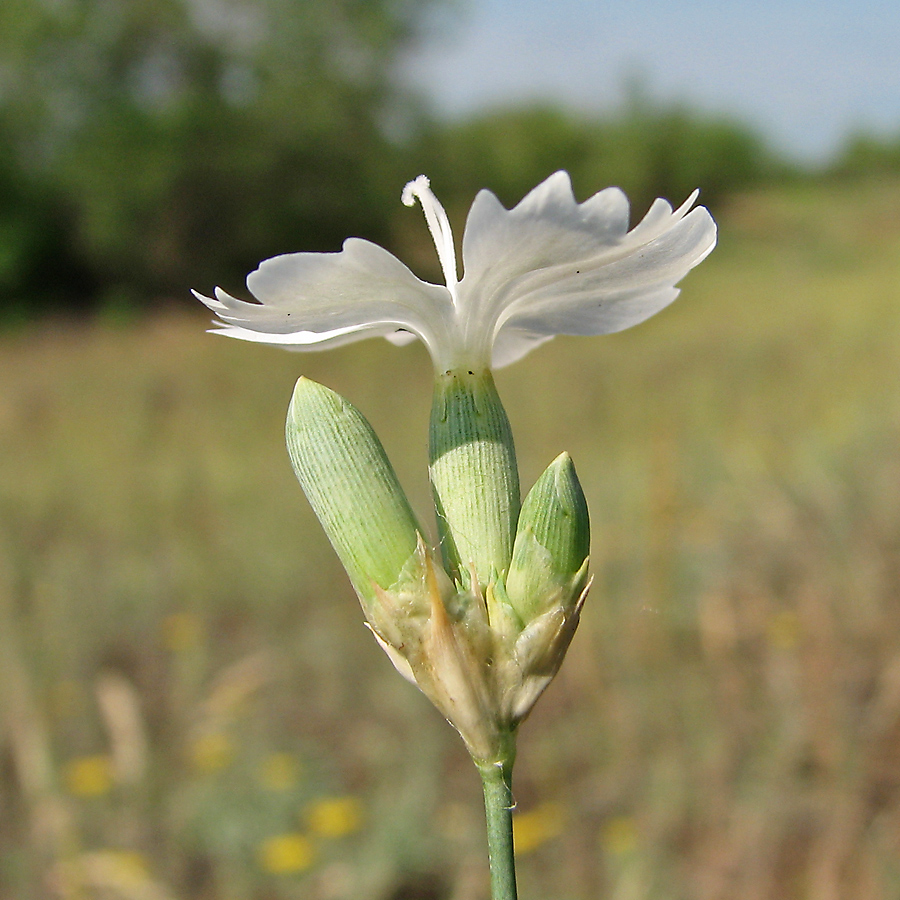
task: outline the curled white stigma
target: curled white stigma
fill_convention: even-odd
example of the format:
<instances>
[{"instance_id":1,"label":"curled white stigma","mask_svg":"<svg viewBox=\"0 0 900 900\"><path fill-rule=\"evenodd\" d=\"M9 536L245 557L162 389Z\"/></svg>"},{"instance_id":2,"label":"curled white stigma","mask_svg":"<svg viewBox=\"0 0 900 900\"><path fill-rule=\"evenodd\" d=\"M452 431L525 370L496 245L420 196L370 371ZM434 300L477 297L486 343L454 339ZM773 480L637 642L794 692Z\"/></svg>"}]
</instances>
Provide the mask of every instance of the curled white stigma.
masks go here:
<instances>
[{"instance_id":1,"label":"curled white stigma","mask_svg":"<svg viewBox=\"0 0 900 900\"><path fill-rule=\"evenodd\" d=\"M447 287L455 303L456 299L456 288L458 283L455 246L448 217L444 209L430 188L430 182L426 175L421 175L405 185L401 197L403 204L412 207L417 198L422 207L428 227L434 242Z\"/></svg>"}]
</instances>

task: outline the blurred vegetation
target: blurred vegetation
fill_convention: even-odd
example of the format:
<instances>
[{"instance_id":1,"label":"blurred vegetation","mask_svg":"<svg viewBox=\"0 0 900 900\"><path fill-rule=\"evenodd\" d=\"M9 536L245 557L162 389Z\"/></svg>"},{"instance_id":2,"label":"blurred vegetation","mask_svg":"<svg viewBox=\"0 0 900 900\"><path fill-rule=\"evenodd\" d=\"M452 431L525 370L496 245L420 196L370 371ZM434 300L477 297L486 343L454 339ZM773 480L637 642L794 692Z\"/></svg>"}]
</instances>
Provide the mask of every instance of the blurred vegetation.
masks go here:
<instances>
[{"instance_id":1,"label":"blurred vegetation","mask_svg":"<svg viewBox=\"0 0 900 900\"><path fill-rule=\"evenodd\" d=\"M418 35L431 0L264 0L251 4L230 0L135 0L127 3L11 0L0 5L0 294L5 305L29 306L52 301L85 305L183 294L187 284L202 285L249 270L264 256L297 247L331 249L352 231L383 239L398 177L381 177L390 155L385 122L402 117L409 104L394 79L394 59Z\"/></svg>"},{"instance_id":2,"label":"blurred vegetation","mask_svg":"<svg viewBox=\"0 0 900 900\"><path fill-rule=\"evenodd\" d=\"M612 183L626 190L638 216L657 195L678 203L698 186L711 209L738 190L797 179L803 172L777 154L761 135L736 120L656 101L640 80L628 84L619 109L594 117L544 105L491 110L460 121L440 121L402 83L396 66L403 52L428 36L436 21L431 11L454 0L259 0L135 0L120 5L102 0L9 0L0 6L0 323L47 309L127 308L175 299L188 304L187 285L208 291L219 282L236 291L261 258L296 250L336 250L350 233L396 248L406 241L397 198L403 183L423 171L430 175L445 205L462 213L476 190L489 186L510 206L555 169L568 169L580 198ZM897 169L897 143L854 137L828 174L837 177Z\"/></svg>"},{"instance_id":3,"label":"blurred vegetation","mask_svg":"<svg viewBox=\"0 0 900 900\"><path fill-rule=\"evenodd\" d=\"M864 133L855 133L846 141L831 169L831 174L843 177L850 177L890 175L900 173L900 133L894 136L876 136Z\"/></svg>"},{"instance_id":4,"label":"blurred vegetation","mask_svg":"<svg viewBox=\"0 0 900 900\"><path fill-rule=\"evenodd\" d=\"M679 202L698 185L722 227L716 254L685 281L683 300L639 329L603 339L558 339L498 378L517 437L524 486L563 448L572 452L593 510L595 585L566 666L523 730L517 788L522 896L576 900L882 900L900 895L900 356L900 137L852 136L826 169L802 172L741 123L629 94L618 111L594 119L544 105L491 111L460 122L439 121L396 80L397 55L428 31L427 1L263 0L7 1L0 5L0 319L27 319L48 308L92 310L184 297L184 309L158 308L132 322L46 318L0 334L0 896L26 900L480 900L487 892L479 786L459 740L373 645L346 579L297 488L280 437L293 379L302 372L348 395L376 425L424 522L429 504L425 471L430 369L423 350L376 341L304 357L211 338L185 290L220 283L236 289L261 258L289 250L336 249L349 233L386 243L423 273L437 269L420 214L401 209L398 192L408 178L427 172L458 227L476 189L488 185L509 205L555 169L568 168L580 198L612 182L626 188L638 216L656 195Z\"/></svg>"},{"instance_id":5,"label":"blurred vegetation","mask_svg":"<svg viewBox=\"0 0 900 900\"><path fill-rule=\"evenodd\" d=\"M551 105L496 110L454 125L431 123L422 127L415 155L444 194L461 202L487 184L508 207L516 203L541 180L560 168L569 171L580 199L611 183L620 186L628 195L636 214L641 214L656 197L665 197L678 204L701 185L704 204L715 209L725 196L748 187L786 178L793 170L770 150L759 135L737 122L724 117L706 115L678 106L663 106L637 94L626 99L618 111L601 118L587 118Z\"/></svg>"},{"instance_id":6,"label":"blurred vegetation","mask_svg":"<svg viewBox=\"0 0 900 900\"><path fill-rule=\"evenodd\" d=\"M591 507L595 582L568 659L521 734L516 790L522 896L582 900L882 900L900 895L900 356L900 179L887 177L862 184L797 184L733 194L719 211L721 242L711 259L685 279L683 298L644 326L605 338L557 339L497 377L517 438L524 487L564 448L573 454ZM427 522L426 438L432 376L424 348L370 341L327 353L300 355L208 336L205 310L159 312L131 323L35 322L0 338L0 896L30 900L483 900L487 875L479 783L459 739L374 645L345 576L295 483L281 439L293 380L302 372L351 397L377 428L423 521Z\"/></svg>"}]
</instances>

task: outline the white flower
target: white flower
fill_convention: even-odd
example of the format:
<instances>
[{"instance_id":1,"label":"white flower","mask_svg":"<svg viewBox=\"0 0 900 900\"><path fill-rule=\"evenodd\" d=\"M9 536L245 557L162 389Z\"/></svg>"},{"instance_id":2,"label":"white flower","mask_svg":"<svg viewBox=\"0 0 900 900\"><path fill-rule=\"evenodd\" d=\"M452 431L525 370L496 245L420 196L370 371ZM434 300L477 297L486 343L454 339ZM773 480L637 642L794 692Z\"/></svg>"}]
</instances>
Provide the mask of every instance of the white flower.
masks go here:
<instances>
[{"instance_id":1,"label":"white flower","mask_svg":"<svg viewBox=\"0 0 900 900\"><path fill-rule=\"evenodd\" d=\"M656 200L640 223L628 232L629 206L623 191L608 187L581 204L575 201L568 173L559 171L541 183L510 211L488 190L479 191L469 212L462 241L463 278L458 279L456 253L448 218L423 175L406 185L401 199L408 206L420 201L435 243L446 283L442 286L421 281L391 253L365 239L349 238L338 253L289 253L265 261L246 280L258 303L241 301L216 288L215 299L196 294L220 319L218 334L301 349L320 349L379 335L401 344L418 336L428 348L438 371L506 366L556 334L593 335L619 331L647 319L673 301L679 292L675 285L714 248L717 228L707 209L693 206L697 191L676 211L663 199Z\"/></svg>"}]
</instances>

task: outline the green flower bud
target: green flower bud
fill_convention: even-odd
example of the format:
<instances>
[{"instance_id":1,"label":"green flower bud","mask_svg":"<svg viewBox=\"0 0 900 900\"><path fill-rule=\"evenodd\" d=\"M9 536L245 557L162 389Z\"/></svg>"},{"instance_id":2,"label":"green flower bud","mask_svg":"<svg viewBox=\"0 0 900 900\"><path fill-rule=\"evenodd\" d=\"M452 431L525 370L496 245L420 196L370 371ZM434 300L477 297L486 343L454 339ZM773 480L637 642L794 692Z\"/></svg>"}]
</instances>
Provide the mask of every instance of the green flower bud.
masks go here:
<instances>
[{"instance_id":1,"label":"green flower bud","mask_svg":"<svg viewBox=\"0 0 900 900\"><path fill-rule=\"evenodd\" d=\"M448 572L464 584L469 584L471 569L482 586L490 580L492 570L505 571L511 557L520 500L518 476L511 427L489 371L452 370L437 376L430 426L430 474L443 558Z\"/></svg>"},{"instance_id":2,"label":"green flower bud","mask_svg":"<svg viewBox=\"0 0 900 900\"><path fill-rule=\"evenodd\" d=\"M401 674L419 687L457 729L479 766L510 758L517 728L557 671L577 625L587 588L589 528L586 504L569 456L562 454L537 481L519 511L518 475L509 424L489 372L448 372L438 380L431 426L431 476L448 573L435 562L378 438L364 417L346 399L303 377L297 383L288 414L286 433L290 457L301 486L354 585L375 638Z\"/></svg>"},{"instance_id":3,"label":"green flower bud","mask_svg":"<svg viewBox=\"0 0 900 900\"><path fill-rule=\"evenodd\" d=\"M380 441L371 426L358 410L338 394L306 378L300 378L296 385L287 416L286 439L292 465L303 490L346 571L368 615L379 588L392 587L409 567L417 548L419 530L413 513Z\"/></svg>"},{"instance_id":4,"label":"green flower bud","mask_svg":"<svg viewBox=\"0 0 900 900\"><path fill-rule=\"evenodd\" d=\"M536 617L556 606L562 606L565 611L578 600L586 582L590 537L589 515L585 499L571 459L567 453L562 453L542 474L527 496L522 506L510 565L505 584L510 602L526 625Z\"/></svg>"}]
</instances>

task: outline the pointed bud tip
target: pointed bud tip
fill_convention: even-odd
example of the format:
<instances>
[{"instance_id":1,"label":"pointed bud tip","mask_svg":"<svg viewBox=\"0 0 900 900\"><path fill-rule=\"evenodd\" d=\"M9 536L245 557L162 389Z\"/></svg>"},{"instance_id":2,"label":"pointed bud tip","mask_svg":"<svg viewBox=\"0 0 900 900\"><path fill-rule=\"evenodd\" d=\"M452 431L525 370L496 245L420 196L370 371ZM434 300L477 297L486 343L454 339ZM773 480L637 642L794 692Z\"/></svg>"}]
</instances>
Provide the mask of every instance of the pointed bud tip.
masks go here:
<instances>
[{"instance_id":1,"label":"pointed bud tip","mask_svg":"<svg viewBox=\"0 0 900 900\"><path fill-rule=\"evenodd\" d=\"M312 412L328 412L333 414L342 410L347 406L347 401L338 394L321 384L302 375L296 382L289 406L288 413L288 421L296 423Z\"/></svg>"},{"instance_id":2,"label":"pointed bud tip","mask_svg":"<svg viewBox=\"0 0 900 900\"><path fill-rule=\"evenodd\" d=\"M291 403L291 407L306 393L315 387L323 387L302 375L296 382L292 394Z\"/></svg>"},{"instance_id":3,"label":"pointed bud tip","mask_svg":"<svg viewBox=\"0 0 900 900\"><path fill-rule=\"evenodd\" d=\"M567 451L562 451L553 461L548 468L547 471L555 476L557 483L561 480L577 480L577 476L572 458Z\"/></svg>"},{"instance_id":4,"label":"pointed bud tip","mask_svg":"<svg viewBox=\"0 0 900 900\"><path fill-rule=\"evenodd\" d=\"M572 459L567 452L563 452L554 462L556 469L556 489L561 503L576 508L577 514L587 516L587 505L579 479Z\"/></svg>"},{"instance_id":5,"label":"pointed bud tip","mask_svg":"<svg viewBox=\"0 0 900 900\"><path fill-rule=\"evenodd\" d=\"M574 516L583 521L587 528L588 512L585 497L571 456L565 450L549 465L539 478L526 501L526 505L537 504L546 508L546 504L555 501L564 515ZM533 515L533 510L529 509L526 513ZM522 511L525 513L525 504Z\"/></svg>"},{"instance_id":6,"label":"pointed bud tip","mask_svg":"<svg viewBox=\"0 0 900 900\"><path fill-rule=\"evenodd\" d=\"M296 397L305 393L310 392L322 391L332 393L329 389L305 376L300 376L296 381L293 392L293 396Z\"/></svg>"}]
</instances>

